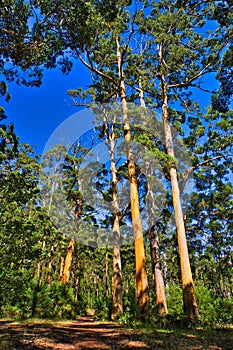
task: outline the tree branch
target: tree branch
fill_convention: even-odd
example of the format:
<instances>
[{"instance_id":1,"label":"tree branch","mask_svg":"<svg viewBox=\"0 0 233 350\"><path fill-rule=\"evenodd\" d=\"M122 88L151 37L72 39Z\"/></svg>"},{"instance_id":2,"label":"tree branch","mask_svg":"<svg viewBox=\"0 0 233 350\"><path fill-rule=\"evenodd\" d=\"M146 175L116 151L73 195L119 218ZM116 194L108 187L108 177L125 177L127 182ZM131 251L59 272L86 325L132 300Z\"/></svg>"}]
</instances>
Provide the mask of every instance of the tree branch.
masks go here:
<instances>
[{"instance_id":1,"label":"tree branch","mask_svg":"<svg viewBox=\"0 0 233 350\"><path fill-rule=\"evenodd\" d=\"M224 158L223 157L223 155L219 155L213 158L209 159L208 159L204 161L199 163L195 166L193 166L186 171L186 172L182 174L182 181L180 185L180 189L181 195L183 191L186 183L190 176L193 170L197 169L198 168L203 165L205 165L218 159Z\"/></svg>"},{"instance_id":2,"label":"tree branch","mask_svg":"<svg viewBox=\"0 0 233 350\"><path fill-rule=\"evenodd\" d=\"M76 47L75 49L76 53L79 59L84 65L85 66L91 71L110 81L112 83L119 88L119 84L111 77L105 73L100 71L91 64L87 63L82 57L80 52L79 52ZM90 63L90 60L89 61Z\"/></svg>"}]
</instances>

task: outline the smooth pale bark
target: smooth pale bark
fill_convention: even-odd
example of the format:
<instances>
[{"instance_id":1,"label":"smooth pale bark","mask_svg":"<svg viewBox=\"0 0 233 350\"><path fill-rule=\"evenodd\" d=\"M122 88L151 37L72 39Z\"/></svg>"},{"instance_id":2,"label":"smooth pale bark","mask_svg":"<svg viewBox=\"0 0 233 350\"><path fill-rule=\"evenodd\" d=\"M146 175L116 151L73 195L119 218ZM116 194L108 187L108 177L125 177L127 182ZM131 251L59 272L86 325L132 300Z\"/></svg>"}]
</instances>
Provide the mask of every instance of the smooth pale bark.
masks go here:
<instances>
[{"instance_id":1,"label":"smooth pale bark","mask_svg":"<svg viewBox=\"0 0 233 350\"><path fill-rule=\"evenodd\" d=\"M114 220L113 233L113 268L112 289L113 287L112 294L112 312L111 317L113 320L117 317L116 316L123 313L122 289L122 270L121 265L120 246L119 242L120 238L120 233L119 220L117 216Z\"/></svg>"},{"instance_id":2,"label":"smooth pale bark","mask_svg":"<svg viewBox=\"0 0 233 350\"><path fill-rule=\"evenodd\" d=\"M106 299L108 299L109 293L109 272L108 257L108 251L106 247L105 260L105 293Z\"/></svg>"},{"instance_id":3,"label":"smooth pale bark","mask_svg":"<svg viewBox=\"0 0 233 350\"><path fill-rule=\"evenodd\" d=\"M43 238L41 250L42 254L40 255L42 256L40 260L37 265L37 270L35 274L34 275L35 279L36 277L38 281L38 287L39 289L42 283L42 277L44 268L43 253L45 251L47 238L49 234L49 229L48 225L46 225L45 232L45 234Z\"/></svg>"},{"instance_id":4,"label":"smooth pale bark","mask_svg":"<svg viewBox=\"0 0 233 350\"><path fill-rule=\"evenodd\" d=\"M79 274L78 274L75 279L75 298L76 302L78 300L79 292L79 286L80 278ZM74 267L76 271L80 271L81 267L80 263L80 259L78 259L75 267Z\"/></svg>"},{"instance_id":5,"label":"smooth pale bark","mask_svg":"<svg viewBox=\"0 0 233 350\"><path fill-rule=\"evenodd\" d=\"M171 161L169 172L172 192L172 196L174 211L177 234L178 246L178 251L180 259L180 263L182 283L183 295L184 311L190 318L194 317L198 317L198 311L194 293L194 286L190 264L186 236L185 228L182 209L180 196L180 192L178 183L177 172L175 164ZM164 125L166 143L166 147L168 155L174 158L174 150L172 132L171 125L169 120L168 105L168 98L166 88L164 81L164 77L162 75L161 79L162 97L162 114Z\"/></svg>"},{"instance_id":6,"label":"smooth pale bark","mask_svg":"<svg viewBox=\"0 0 233 350\"><path fill-rule=\"evenodd\" d=\"M149 231L150 248L151 252L151 258L153 278L156 294L156 306L157 312L160 317L164 316L168 314L166 298L165 288L163 275L160 263L160 254L159 241L158 232L154 216L154 210L153 206L154 202L154 195L152 190L150 187L150 183L148 180L148 190L147 195L149 223L150 228Z\"/></svg>"},{"instance_id":7,"label":"smooth pale bark","mask_svg":"<svg viewBox=\"0 0 233 350\"><path fill-rule=\"evenodd\" d=\"M161 317L162 317L168 314L165 289L163 274L161 269L160 260L160 253L158 235L156 225L154 225L150 228L149 232L150 246L151 253L152 269L153 277L156 293L156 306L157 314Z\"/></svg>"},{"instance_id":8,"label":"smooth pale bark","mask_svg":"<svg viewBox=\"0 0 233 350\"><path fill-rule=\"evenodd\" d=\"M154 209L155 207L154 198L154 194L152 186L150 179L153 173L153 169L148 161L146 164L147 171L146 172L148 177L147 186L147 194L148 212L149 234L150 245L151 257L152 268L153 280L155 288L156 294L156 307L157 313L160 317L164 316L168 314L165 289L163 274L160 263L160 259L159 236L158 231L156 225L156 221ZM141 80L139 81L140 95L140 103L141 107L146 108L143 91L141 85Z\"/></svg>"},{"instance_id":9,"label":"smooth pale bark","mask_svg":"<svg viewBox=\"0 0 233 350\"><path fill-rule=\"evenodd\" d=\"M60 283L63 284L68 282L70 274L70 270L72 261L73 254L75 242L74 238L71 238L68 249L66 257L64 264L63 272L60 281Z\"/></svg>"},{"instance_id":10,"label":"smooth pale bark","mask_svg":"<svg viewBox=\"0 0 233 350\"><path fill-rule=\"evenodd\" d=\"M51 286L52 280L52 269L54 262L54 256L57 245L57 243L53 245L52 246L50 252L50 258L48 266L48 270L47 279L48 285Z\"/></svg>"},{"instance_id":11,"label":"smooth pale bark","mask_svg":"<svg viewBox=\"0 0 233 350\"><path fill-rule=\"evenodd\" d=\"M63 256L61 256L60 265L60 282L62 279L64 267L64 264L65 260Z\"/></svg>"},{"instance_id":12,"label":"smooth pale bark","mask_svg":"<svg viewBox=\"0 0 233 350\"><path fill-rule=\"evenodd\" d=\"M133 155L132 148L130 145L131 137L130 124L127 112L127 104L125 92L125 87L120 49L120 45L117 37L116 39L117 51L118 66L120 85L120 96L122 108L123 115L124 131L124 137L128 144L127 156L128 174L130 185L130 195L131 213L133 229L134 239L135 252L136 272L136 292L138 309L142 313L147 311L149 306L148 280L147 276L144 243L140 213L139 206L138 187L136 175L136 168L135 163L133 159Z\"/></svg>"},{"instance_id":13,"label":"smooth pale bark","mask_svg":"<svg viewBox=\"0 0 233 350\"><path fill-rule=\"evenodd\" d=\"M113 215L114 219L113 224L113 266L112 289L112 309L111 318L115 319L118 315L123 313L122 288L122 270L121 266L120 243L120 214L118 194L118 184L116 164L115 157L115 135L114 130L112 127L111 134L109 129L107 123L106 125L108 133L108 139L110 142L110 154L111 166L110 171L111 169L112 183L112 199Z\"/></svg>"}]
</instances>

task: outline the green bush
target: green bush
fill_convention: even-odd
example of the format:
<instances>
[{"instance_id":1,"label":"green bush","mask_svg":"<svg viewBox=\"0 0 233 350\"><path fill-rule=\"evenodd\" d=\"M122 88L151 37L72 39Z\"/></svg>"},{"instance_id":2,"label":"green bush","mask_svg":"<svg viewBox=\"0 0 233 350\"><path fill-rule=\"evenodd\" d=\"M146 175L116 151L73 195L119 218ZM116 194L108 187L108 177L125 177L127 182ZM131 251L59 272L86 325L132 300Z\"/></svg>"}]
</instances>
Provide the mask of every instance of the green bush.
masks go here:
<instances>
[{"instance_id":1,"label":"green bush","mask_svg":"<svg viewBox=\"0 0 233 350\"><path fill-rule=\"evenodd\" d=\"M182 314L183 312L183 305L182 288L179 286L174 284L170 284L167 293L167 299L168 311L170 315L174 316L178 316Z\"/></svg>"},{"instance_id":2,"label":"green bush","mask_svg":"<svg viewBox=\"0 0 233 350\"><path fill-rule=\"evenodd\" d=\"M217 298L215 302L215 307L217 315L217 322L221 324L233 324L233 300L229 300L228 298Z\"/></svg>"},{"instance_id":3,"label":"green bush","mask_svg":"<svg viewBox=\"0 0 233 350\"><path fill-rule=\"evenodd\" d=\"M22 310L17 306L10 305L6 305L1 307L1 314L3 318L8 318L18 320L22 318Z\"/></svg>"},{"instance_id":4,"label":"green bush","mask_svg":"<svg viewBox=\"0 0 233 350\"><path fill-rule=\"evenodd\" d=\"M233 301L226 298L215 298L211 292L208 288L202 285L196 285L195 292L200 318L202 322L210 324L233 324Z\"/></svg>"},{"instance_id":5,"label":"green bush","mask_svg":"<svg viewBox=\"0 0 233 350\"><path fill-rule=\"evenodd\" d=\"M199 312L200 320L205 323L209 323L213 324L217 322L217 312L215 302L210 290L203 285L197 285L195 288L195 294Z\"/></svg>"},{"instance_id":6,"label":"green bush","mask_svg":"<svg viewBox=\"0 0 233 350\"><path fill-rule=\"evenodd\" d=\"M74 296L73 289L69 284L65 285L61 285L57 282L53 282L50 287L46 285L42 285L39 291L36 292L36 304L35 311L33 316L44 318L61 319L74 319L79 313L80 302L76 301Z\"/></svg>"}]
</instances>

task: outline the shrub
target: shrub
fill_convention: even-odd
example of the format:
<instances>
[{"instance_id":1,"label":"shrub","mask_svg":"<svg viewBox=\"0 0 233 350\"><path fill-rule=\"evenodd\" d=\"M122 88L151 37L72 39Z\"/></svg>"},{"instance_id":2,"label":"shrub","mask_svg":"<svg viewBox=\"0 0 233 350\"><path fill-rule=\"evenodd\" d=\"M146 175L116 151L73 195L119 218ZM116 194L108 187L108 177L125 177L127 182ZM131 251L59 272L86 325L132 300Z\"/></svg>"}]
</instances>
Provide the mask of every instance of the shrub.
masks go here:
<instances>
[{"instance_id":1,"label":"shrub","mask_svg":"<svg viewBox=\"0 0 233 350\"><path fill-rule=\"evenodd\" d=\"M18 320L22 318L22 311L19 307L11 305L1 306L1 311L2 317L7 318Z\"/></svg>"},{"instance_id":2,"label":"shrub","mask_svg":"<svg viewBox=\"0 0 233 350\"><path fill-rule=\"evenodd\" d=\"M183 305L182 288L179 286L174 284L170 284L167 293L167 299L168 311L170 315L175 316L181 315L183 312Z\"/></svg>"},{"instance_id":3,"label":"shrub","mask_svg":"<svg viewBox=\"0 0 233 350\"><path fill-rule=\"evenodd\" d=\"M197 285L195 288L195 294L197 302L200 319L201 321L205 323L209 323L213 324L217 322L217 312L215 302L210 290L206 287L203 285Z\"/></svg>"}]
</instances>

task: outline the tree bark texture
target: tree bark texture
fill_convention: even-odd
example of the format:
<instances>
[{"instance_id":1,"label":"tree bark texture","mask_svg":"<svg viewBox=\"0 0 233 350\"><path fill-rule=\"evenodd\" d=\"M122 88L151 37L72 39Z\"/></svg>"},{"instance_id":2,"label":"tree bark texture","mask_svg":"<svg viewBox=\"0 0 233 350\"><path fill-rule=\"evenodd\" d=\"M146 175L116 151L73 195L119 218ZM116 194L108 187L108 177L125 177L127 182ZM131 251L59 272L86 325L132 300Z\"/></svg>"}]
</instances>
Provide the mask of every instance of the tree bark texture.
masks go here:
<instances>
[{"instance_id":1,"label":"tree bark texture","mask_svg":"<svg viewBox=\"0 0 233 350\"><path fill-rule=\"evenodd\" d=\"M147 276L144 243L140 213L139 206L138 187L136 175L136 168L135 163L133 159L133 153L132 148L130 145L131 138L130 123L127 112L127 104L125 92L125 87L121 57L120 46L118 39L116 37L117 50L118 68L120 84L120 96L122 108L123 115L124 131L124 137L128 144L127 156L128 172L129 179L130 185L130 195L131 213L133 229L134 239L135 252L136 272L136 292L138 308L141 313L147 312L149 305L148 280Z\"/></svg>"},{"instance_id":2,"label":"tree bark texture","mask_svg":"<svg viewBox=\"0 0 233 350\"><path fill-rule=\"evenodd\" d=\"M118 194L118 184L116 164L115 157L115 136L113 126L111 133L108 127L109 134L110 146L111 171L112 181L112 202L114 222L113 223L113 267L112 290L112 311L111 318L115 319L118 315L123 313L122 288L122 269L121 265L120 244L120 214Z\"/></svg>"},{"instance_id":3,"label":"tree bark texture","mask_svg":"<svg viewBox=\"0 0 233 350\"><path fill-rule=\"evenodd\" d=\"M70 274L70 270L72 261L73 254L75 242L74 238L71 238L68 249L66 257L64 264L63 272L60 281L60 283L63 284L68 282Z\"/></svg>"},{"instance_id":4,"label":"tree bark texture","mask_svg":"<svg viewBox=\"0 0 233 350\"><path fill-rule=\"evenodd\" d=\"M157 313L160 317L164 316L168 314L165 289L163 274L160 263L159 234L156 225L156 219L154 210L155 206L155 196L151 182L151 178L153 174L153 170L152 166L150 162L146 162L146 172L148 177L147 186L147 194L148 214L149 234L151 257L152 268L153 280L154 284L156 293L156 307ZM146 108L145 99L144 101L144 96L141 84L141 78L139 82L140 94L140 105L142 108Z\"/></svg>"},{"instance_id":5,"label":"tree bark texture","mask_svg":"<svg viewBox=\"0 0 233 350\"><path fill-rule=\"evenodd\" d=\"M184 311L190 318L194 317L198 317L198 311L194 293L194 287L191 270L187 244L185 228L182 209L180 196L180 192L178 182L177 172L175 164L173 161L171 161L169 170L172 193L172 197L174 210L175 220L177 233L178 247L178 251L180 259L180 263L182 283L183 295ZM164 125L166 144L167 154L174 158L174 152L173 139L171 125L169 120L168 105L168 98L166 88L164 81L164 77L161 78L162 95L163 101L162 110L162 114Z\"/></svg>"}]
</instances>

